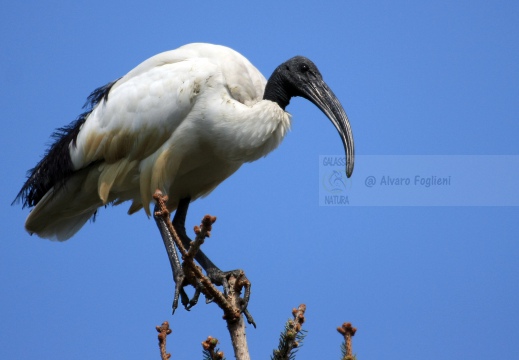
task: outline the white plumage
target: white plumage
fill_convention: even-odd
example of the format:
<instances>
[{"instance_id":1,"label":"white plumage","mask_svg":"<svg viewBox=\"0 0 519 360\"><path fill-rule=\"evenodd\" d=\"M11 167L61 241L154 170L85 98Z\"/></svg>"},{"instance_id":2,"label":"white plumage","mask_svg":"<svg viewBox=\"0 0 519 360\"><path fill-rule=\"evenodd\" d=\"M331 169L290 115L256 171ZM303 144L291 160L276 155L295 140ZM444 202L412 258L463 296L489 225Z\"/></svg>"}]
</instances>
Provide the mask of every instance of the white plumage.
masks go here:
<instances>
[{"instance_id":1,"label":"white plumage","mask_svg":"<svg viewBox=\"0 0 519 360\"><path fill-rule=\"evenodd\" d=\"M273 101L262 100L266 82L262 74L244 57L230 48L207 44L192 44L156 55L145 61L116 82L88 116L79 131L75 144L70 143L69 150L74 172L63 187L51 189L35 206L26 221L26 229L44 238L66 240L76 233L100 206L109 203L118 204L131 199L130 214L144 208L148 216L153 194L157 188L169 195L168 207L174 211L179 200L187 196L193 199L206 195L233 173L245 162L253 161L267 154L279 145L290 126L290 116Z\"/></svg>"}]
</instances>

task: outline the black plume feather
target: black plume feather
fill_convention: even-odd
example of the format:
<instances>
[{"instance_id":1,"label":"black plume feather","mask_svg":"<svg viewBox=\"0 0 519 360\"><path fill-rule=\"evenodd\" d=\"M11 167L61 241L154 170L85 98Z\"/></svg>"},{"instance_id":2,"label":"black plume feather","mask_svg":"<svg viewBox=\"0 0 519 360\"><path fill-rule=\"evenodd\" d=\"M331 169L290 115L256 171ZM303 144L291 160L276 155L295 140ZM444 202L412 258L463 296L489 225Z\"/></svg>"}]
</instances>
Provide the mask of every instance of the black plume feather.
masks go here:
<instances>
[{"instance_id":1,"label":"black plume feather","mask_svg":"<svg viewBox=\"0 0 519 360\"><path fill-rule=\"evenodd\" d=\"M117 80L95 89L88 97L84 106L87 110L78 116L77 119L68 125L57 129L52 135L53 142L49 147L41 161L27 173L27 179L17 196L13 202L21 201L23 207L32 207L36 205L51 188L63 186L74 171L69 149L72 146L76 146L76 140L82 126L94 108L103 100L107 101L110 90Z\"/></svg>"}]
</instances>

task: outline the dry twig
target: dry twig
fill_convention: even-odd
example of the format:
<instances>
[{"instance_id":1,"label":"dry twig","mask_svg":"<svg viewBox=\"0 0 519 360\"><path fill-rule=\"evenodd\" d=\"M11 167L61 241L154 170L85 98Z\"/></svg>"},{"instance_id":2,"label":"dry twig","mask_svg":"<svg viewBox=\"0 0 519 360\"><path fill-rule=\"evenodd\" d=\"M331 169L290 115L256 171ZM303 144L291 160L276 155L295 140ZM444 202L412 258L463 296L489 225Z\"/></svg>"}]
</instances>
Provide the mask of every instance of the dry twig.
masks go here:
<instances>
[{"instance_id":1,"label":"dry twig","mask_svg":"<svg viewBox=\"0 0 519 360\"><path fill-rule=\"evenodd\" d=\"M157 333L158 332L159 332L158 336L160 353L161 353L161 359L164 360L168 360L171 356L171 354L167 353L166 350L166 341L167 335L168 335L173 331L169 328L169 324L166 320L165 322L163 322L161 326L156 326Z\"/></svg>"},{"instance_id":2,"label":"dry twig","mask_svg":"<svg viewBox=\"0 0 519 360\"><path fill-rule=\"evenodd\" d=\"M357 329L353 327L351 323L343 323L343 325L342 326L337 328L337 331L342 334L344 338L343 349L343 356L342 360L352 360L356 359L352 352L352 338L355 334Z\"/></svg>"}]
</instances>

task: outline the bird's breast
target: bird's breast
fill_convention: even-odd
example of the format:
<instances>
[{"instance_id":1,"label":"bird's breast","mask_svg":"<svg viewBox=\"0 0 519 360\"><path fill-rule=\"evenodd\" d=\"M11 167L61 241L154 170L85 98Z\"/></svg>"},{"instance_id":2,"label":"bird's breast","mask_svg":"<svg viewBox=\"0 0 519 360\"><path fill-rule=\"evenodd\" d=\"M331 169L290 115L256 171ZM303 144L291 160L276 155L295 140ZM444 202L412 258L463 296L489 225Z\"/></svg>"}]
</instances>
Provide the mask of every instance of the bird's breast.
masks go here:
<instances>
[{"instance_id":1,"label":"bird's breast","mask_svg":"<svg viewBox=\"0 0 519 360\"><path fill-rule=\"evenodd\" d=\"M244 163L254 161L268 154L279 145L290 128L290 115L273 102L265 100L258 101L253 106L248 106L233 100L222 98L221 105L214 110L208 109L204 123L203 142L212 148L213 155L226 160Z\"/></svg>"},{"instance_id":2,"label":"bird's breast","mask_svg":"<svg viewBox=\"0 0 519 360\"><path fill-rule=\"evenodd\" d=\"M183 197L189 196L193 199L206 195L237 170L243 163L253 161L265 156L279 145L290 127L290 115L284 111L275 103L268 101L260 101L252 106L248 106L235 101L225 101L225 104L211 110L207 106L202 109L196 106L188 118L176 131L171 142L171 147L167 152L168 156L165 163L158 166L160 160L156 162L154 168L167 173L162 175L162 179L167 179L165 189L168 193L171 200L170 207L176 207L176 202Z\"/></svg>"}]
</instances>

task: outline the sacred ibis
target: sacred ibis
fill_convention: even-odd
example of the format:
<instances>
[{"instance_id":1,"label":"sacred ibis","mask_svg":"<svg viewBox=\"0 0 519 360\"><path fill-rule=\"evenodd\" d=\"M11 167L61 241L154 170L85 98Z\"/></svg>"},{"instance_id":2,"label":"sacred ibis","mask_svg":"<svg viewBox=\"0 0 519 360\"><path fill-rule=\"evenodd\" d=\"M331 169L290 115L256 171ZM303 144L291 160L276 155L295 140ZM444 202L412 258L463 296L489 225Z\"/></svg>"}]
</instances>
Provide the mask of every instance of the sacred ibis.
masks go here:
<instances>
[{"instance_id":1,"label":"sacred ibis","mask_svg":"<svg viewBox=\"0 0 519 360\"><path fill-rule=\"evenodd\" d=\"M157 188L168 195L167 209L176 212L172 223L187 247L190 241L185 231L184 222L190 202L209 193L243 164L265 156L279 145L290 127L291 117L285 110L291 98L297 96L308 99L324 112L339 132L347 155L346 174L350 178L354 164L354 142L348 118L339 101L327 85L313 62L303 56L296 56L278 66L268 80L241 54L224 46L196 43L158 54L146 60L121 78L93 91L87 99L87 110L68 126L58 129L54 135L55 140L39 163L28 174L28 178L17 196L24 206L32 209L24 225L27 231L40 237L62 241L70 238L104 205L132 201L127 213L132 214L143 208L149 217L152 197ZM224 274L200 251L196 258L215 283L222 283Z\"/></svg>"}]
</instances>

